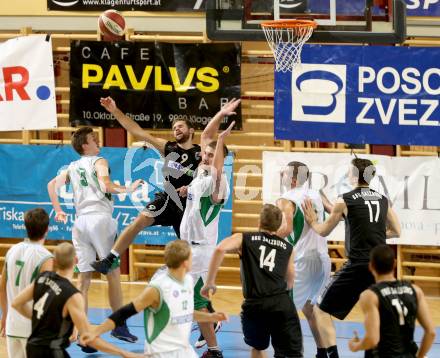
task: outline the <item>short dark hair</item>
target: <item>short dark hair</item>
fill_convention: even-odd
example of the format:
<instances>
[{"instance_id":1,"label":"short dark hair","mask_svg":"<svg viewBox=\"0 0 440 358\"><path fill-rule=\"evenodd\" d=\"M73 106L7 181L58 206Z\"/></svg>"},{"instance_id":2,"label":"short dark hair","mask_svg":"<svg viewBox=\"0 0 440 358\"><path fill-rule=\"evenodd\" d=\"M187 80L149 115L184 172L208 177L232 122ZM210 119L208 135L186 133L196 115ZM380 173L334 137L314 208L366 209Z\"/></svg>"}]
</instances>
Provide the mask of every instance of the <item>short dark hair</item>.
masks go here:
<instances>
[{"instance_id":1,"label":"short dark hair","mask_svg":"<svg viewBox=\"0 0 440 358\"><path fill-rule=\"evenodd\" d=\"M292 179L294 179L299 183L297 184L302 185L308 180L310 171L306 164L303 163L298 161L292 161L287 164L288 169L290 169L290 174Z\"/></svg>"},{"instance_id":2,"label":"short dark hair","mask_svg":"<svg viewBox=\"0 0 440 358\"><path fill-rule=\"evenodd\" d=\"M81 155L83 154L83 149L82 145L87 144L87 135L91 133L93 133L93 129L90 127L82 127L74 132L72 135L71 139L71 143L76 152Z\"/></svg>"},{"instance_id":3,"label":"short dark hair","mask_svg":"<svg viewBox=\"0 0 440 358\"><path fill-rule=\"evenodd\" d=\"M174 119L172 122L171 128L173 129L174 125L178 122L185 122L185 123L189 129L193 129L195 128L193 124L190 120L186 118L181 118L183 119ZM195 133L192 133L191 138L192 139L194 137Z\"/></svg>"},{"instance_id":4,"label":"short dark hair","mask_svg":"<svg viewBox=\"0 0 440 358\"><path fill-rule=\"evenodd\" d=\"M260 215L260 230L265 231L273 232L277 231L280 227L282 222L282 213L280 209L276 206L271 204L265 204L262 208Z\"/></svg>"},{"instance_id":5,"label":"short dark hair","mask_svg":"<svg viewBox=\"0 0 440 358\"><path fill-rule=\"evenodd\" d=\"M378 246L377 246L371 251L370 256L370 262L374 270L379 274L386 274L392 272L394 269L395 255L393 249L389 245L383 244Z\"/></svg>"},{"instance_id":6,"label":"short dark hair","mask_svg":"<svg viewBox=\"0 0 440 358\"><path fill-rule=\"evenodd\" d=\"M164 257L166 266L169 268L175 269L180 267L182 263L188 259L191 253L191 248L187 241L181 240L177 240L170 242L165 246Z\"/></svg>"},{"instance_id":7,"label":"short dark hair","mask_svg":"<svg viewBox=\"0 0 440 358\"><path fill-rule=\"evenodd\" d=\"M36 241L42 239L46 233L48 229L49 223L49 217L47 213L44 209L40 208L35 208L25 212L24 221L27 232L28 238L33 241Z\"/></svg>"},{"instance_id":8,"label":"short dark hair","mask_svg":"<svg viewBox=\"0 0 440 358\"><path fill-rule=\"evenodd\" d=\"M217 143L217 141L211 141L207 146L215 150ZM223 152L225 158L229 153L227 146L224 143L223 146Z\"/></svg>"},{"instance_id":9,"label":"short dark hair","mask_svg":"<svg viewBox=\"0 0 440 358\"><path fill-rule=\"evenodd\" d=\"M376 169L371 160L368 159L356 158L351 161L351 163L357 170L358 184L368 185L375 175L376 173Z\"/></svg>"}]
</instances>

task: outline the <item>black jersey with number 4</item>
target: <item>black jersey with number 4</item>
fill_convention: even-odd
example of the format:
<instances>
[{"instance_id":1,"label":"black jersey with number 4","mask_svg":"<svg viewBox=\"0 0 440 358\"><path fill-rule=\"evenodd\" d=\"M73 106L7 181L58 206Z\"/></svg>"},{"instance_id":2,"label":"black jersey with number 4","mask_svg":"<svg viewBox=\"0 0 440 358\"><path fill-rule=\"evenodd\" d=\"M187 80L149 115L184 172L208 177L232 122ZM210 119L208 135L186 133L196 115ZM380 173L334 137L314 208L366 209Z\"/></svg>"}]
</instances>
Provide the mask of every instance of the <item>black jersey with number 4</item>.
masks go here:
<instances>
[{"instance_id":1,"label":"black jersey with number 4","mask_svg":"<svg viewBox=\"0 0 440 358\"><path fill-rule=\"evenodd\" d=\"M383 358L406 357L416 357L417 347L414 341L414 332L418 306L416 292L409 282L396 280L396 281L381 282L371 286L370 289L377 295L379 303L380 323L380 340L377 348L367 353L365 357Z\"/></svg>"},{"instance_id":2,"label":"black jersey with number 4","mask_svg":"<svg viewBox=\"0 0 440 358\"><path fill-rule=\"evenodd\" d=\"M165 179L177 189L183 186L186 186L190 184L193 178L194 173L201 160L201 150L200 146L195 144L191 149L184 149L179 146L177 142L169 141L165 144L164 155L165 153L165 161L163 169L163 175Z\"/></svg>"},{"instance_id":3,"label":"black jersey with number 4","mask_svg":"<svg viewBox=\"0 0 440 358\"><path fill-rule=\"evenodd\" d=\"M349 259L356 261L369 261L370 251L379 244L385 244L386 240L386 225L388 206L388 199L376 191L366 187L360 187L342 195L347 208L345 242L347 255Z\"/></svg>"},{"instance_id":4,"label":"black jersey with number 4","mask_svg":"<svg viewBox=\"0 0 440 358\"><path fill-rule=\"evenodd\" d=\"M251 233L243 233L241 260L241 273L244 298L261 298L275 295L283 293L287 291L286 274L293 247L286 241L277 236L262 232L255 232Z\"/></svg>"},{"instance_id":5,"label":"black jersey with number 4","mask_svg":"<svg viewBox=\"0 0 440 358\"><path fill-rule=\"evenodd\" d=\"M73 331L73 323L69 315L64 318L62 313L65 304L70 297L79 291L74 287L70 281L54 272L47 271L42 273L36 278L33 297L32 332L27 343L28 345L43 346L54 349L66 348L70 345L69 338Z\"/></svg>"}]
</instances>

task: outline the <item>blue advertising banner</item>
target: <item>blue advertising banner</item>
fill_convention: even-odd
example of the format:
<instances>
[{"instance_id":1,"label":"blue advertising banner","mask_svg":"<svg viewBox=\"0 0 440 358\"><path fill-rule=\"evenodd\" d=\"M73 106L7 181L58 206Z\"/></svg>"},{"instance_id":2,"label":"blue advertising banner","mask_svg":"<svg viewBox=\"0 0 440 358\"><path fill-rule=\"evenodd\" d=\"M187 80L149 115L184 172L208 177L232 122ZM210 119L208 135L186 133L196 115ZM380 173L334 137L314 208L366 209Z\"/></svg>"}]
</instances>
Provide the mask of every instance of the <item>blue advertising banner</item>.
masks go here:
<instances>
[{"instance_id":1,"label":"blue advertising banner","mask_svg":"<svg viewBox=\"0 0 440 358\"><path fill-rule=\"evenodd\" d=\"M24 225L24 212L34 207L42 207L50 214L50 222L48 238L58 240L71 240L71 228L75 219L75 213L73 205L73 196L70 185L63 186L60 191L60 201L63 209L68 215L67 224L55 222L55 213L52 207L47 191L47 183L62 170L67 168L69 163L79 158L78 154L69 146L64 147L20 145L0 145L0 217L0 237L6 238L22 238L27 236ZM162 169L163 161L157 150L138 148L101 148L100 155L108 160L111 171L112 181L122 185L127 185L137 179L143 179L144 183L140 189L132 193L113 195L114 201L114 210L113 217L117 219L120 232L133 221L148 201L152 199L154 192L161 190L163 182ZM176 238L174 231L171 227L154 226L144 230L136 237L135 243L142 244L163 245ZM222 211L220 219L219 240L231 235L232 221L232 194ZM229 156L225 162L225 172L228 177L232 193L232 187L233 157Z\"/></svg>"},{"instance_id":2,"label":"blue advertising banner","mask_svg":"<svg viewBox=\"0 0 440 358\"><path fill-rule=\"evenodd\" d=\"M390 144L440 146L440 69L438 61L440 48L392 47L380 46L341 46L305 45L302 51L302 64L296 67L292 73L275 73L275 139L287 139L364 144Z\"/></svg>"},{"instance_id":3,"label":"blue advertising banner","mask_svg":"<svg viewBox=\"0 0 440 358\"><path fill-rule=\"evenodd\" d=\"M440 0L405 0L407 7L407 16L412 16L433 17L440 16Z\"/></svg>"}]
</instances>

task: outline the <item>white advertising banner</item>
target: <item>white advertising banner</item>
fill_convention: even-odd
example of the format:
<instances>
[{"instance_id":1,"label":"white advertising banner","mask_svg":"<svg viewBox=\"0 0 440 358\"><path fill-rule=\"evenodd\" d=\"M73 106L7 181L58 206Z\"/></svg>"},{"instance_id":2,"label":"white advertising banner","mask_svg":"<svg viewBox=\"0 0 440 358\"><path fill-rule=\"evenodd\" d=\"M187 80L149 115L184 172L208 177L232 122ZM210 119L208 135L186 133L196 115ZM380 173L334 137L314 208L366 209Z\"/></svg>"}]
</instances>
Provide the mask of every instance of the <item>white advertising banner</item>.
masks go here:
<instances>
[{"instance_id":1,"label":"white advertising banner","mask_svg":"<svg viewBox=\"0 0 440 358\"><path fill-rule=\"evenodd\" d=\"M50 37L45 35L32 35L12 39L0 44L0 131L32 130L53 128L57 126L54 71L52 53L52 45Z\"/></svg>"},{"instance_id":2,"label":"white advertising banner","mask_svg":"<svg viewBox=\"0 0 440 358\"><path fill-rule=\"evenodd\" d=\"M389 243L412 245L431 245L440 246L440 159L436 157L392 157L376 155L363 155L360 157L370 159L376 167L376 175L371 183L371 187L386 196L390 201L399 218L402 228L401 238L388 240ZM322 190L329 199L334 202L339 195L352 190L348 180L348 173L353 155L348 154L263 152L263 202L274 203L285 189L281 187L280 170L292 161L298 161L308 165L311 174L307 185L316 190ZM329 235L328 240L343 241L345 227L342 221L335 230Z\"/></svg>"}]
</instances>

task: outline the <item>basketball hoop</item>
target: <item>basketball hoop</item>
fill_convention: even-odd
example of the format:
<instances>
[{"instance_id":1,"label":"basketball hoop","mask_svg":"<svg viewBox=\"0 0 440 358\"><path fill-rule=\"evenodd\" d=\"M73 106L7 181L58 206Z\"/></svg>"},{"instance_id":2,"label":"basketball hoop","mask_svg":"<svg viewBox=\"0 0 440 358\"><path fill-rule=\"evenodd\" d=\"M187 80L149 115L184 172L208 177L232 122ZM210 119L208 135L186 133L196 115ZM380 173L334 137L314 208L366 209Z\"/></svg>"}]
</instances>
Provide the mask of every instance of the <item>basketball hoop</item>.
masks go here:
<instances>
[{"instance_id":1,"label":"basketball hoop","mask_svg":"<svg viewBox=\"0 0 440 358\"><path fill-rule=\"evenodd\" d=\"M311 36L318 24L313 20L284 19L280 20L265 21L261 24L267 40L275 59L275 70L278 71L285 72L292 71L301 61L301 51L304 44Z\"/></svg>"}]
</instances>

